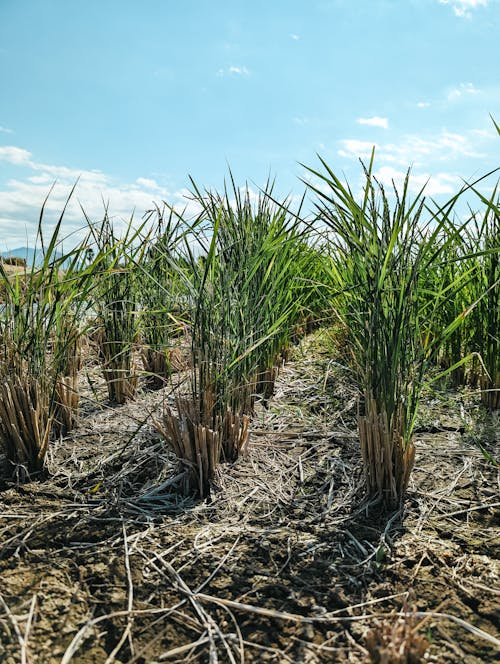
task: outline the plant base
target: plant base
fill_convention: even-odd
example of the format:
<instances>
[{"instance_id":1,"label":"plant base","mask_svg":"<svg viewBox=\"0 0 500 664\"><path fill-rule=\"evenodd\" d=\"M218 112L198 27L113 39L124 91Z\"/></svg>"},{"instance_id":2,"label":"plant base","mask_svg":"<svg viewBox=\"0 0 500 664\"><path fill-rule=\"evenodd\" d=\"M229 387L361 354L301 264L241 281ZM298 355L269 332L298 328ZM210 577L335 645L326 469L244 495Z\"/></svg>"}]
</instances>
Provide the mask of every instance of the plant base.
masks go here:
<instances>
[{"instance_id":1,"label":"plant base","mask_svg":"<svg viewBox=\"0 0 500 664\"><path fill-rule=\"evenodd\" d=\"M403 445L403 420L402 413L398 413L390 422L385 411L379 412L374 398L370 396L365 399L365 415L358 417L358 428L365 475L369 497L380 500L389 508L396 508L400 506L404 497L415 458L415 448L412 440Z\"/></svg>"},{"instance_id":2,"label":"plant base","mask_svg":"<svg viewBox=\"0 0 500 664\"><path fill-rule=\"evenodd\" d=\"M0 440L4 447L7 458L13 463L25 465L29 471L36 471L42 469L48 445L53 422L53 418L49 415L49 395L38 380L27 376L20 377L16 375L4 379L0 387Z\"/></svg>"},{"instance_id":3,"label":"plant base","mask_svg":"<svg viewBox=\"0 0 500 664\"><path fill-rule=\"evenodd\" d=\"M177 457L187 469L185 488L187 492L197 491L201 498L209 495L211 482L216 478L218 467L222 460L233 460L246 451L248 443L248 430L249 418L243 414L241 418L228 410L223 421L217 420L214 429L199 421L196 415L196 408L191 399L177 399L177 414L168 407L165 411L161 422L154 421L155 427L165 439Z\"/></svg>"}]
</instances>

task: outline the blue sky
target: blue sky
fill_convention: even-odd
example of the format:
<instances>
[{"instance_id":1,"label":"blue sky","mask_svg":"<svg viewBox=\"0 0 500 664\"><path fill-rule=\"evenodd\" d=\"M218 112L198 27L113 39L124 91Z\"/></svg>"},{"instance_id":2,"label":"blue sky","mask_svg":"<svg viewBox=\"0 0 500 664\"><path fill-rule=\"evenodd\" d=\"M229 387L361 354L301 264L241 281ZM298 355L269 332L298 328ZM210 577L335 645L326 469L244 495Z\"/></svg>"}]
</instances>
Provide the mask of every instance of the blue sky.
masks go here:
<instances>
[{"instance_id":1,"label":"blue sky","mask_svg":"<svg viewBox=\"0 0 500 664\"><path fill-rule=\"evenodd\" d=\"M80 178L73 202L66 214L66 233L84 226L79 202L95 221L102 215L104 199L115 218L140 217L153 201L185 204L190 174L200 187L221 188L229 163L239 184L248 180L256 191L271 173L281 194L302 195L303 163L317 168L317 152L356 189L360 180L359 157L367 159L372 145L376 145L375 169L382 183L399 182L410 165L415 191L429 178L428 193L433 196L452 196L462 182L497 167L500 143L488 114L500 121L500 0L140 0L0 0L0 251L32 243L40 207L52 184L56 182L47 209L48 223L61 208L73 183Z\"/></svg>"}]
</instances>

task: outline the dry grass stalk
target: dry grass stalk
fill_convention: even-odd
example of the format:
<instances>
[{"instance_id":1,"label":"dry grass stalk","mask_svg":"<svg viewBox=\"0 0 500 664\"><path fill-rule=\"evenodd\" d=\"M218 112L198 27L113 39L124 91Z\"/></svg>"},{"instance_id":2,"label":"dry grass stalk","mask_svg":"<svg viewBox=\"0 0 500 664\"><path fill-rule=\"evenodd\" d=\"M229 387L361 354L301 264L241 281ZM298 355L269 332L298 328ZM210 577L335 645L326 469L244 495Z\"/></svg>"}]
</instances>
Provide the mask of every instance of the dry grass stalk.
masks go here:
<instances>
[{"instance_id":1,"label":"dry grass stalk","mask_svg":"<svg viewBox=\"0 0 500 664\"><path fill-rule=\"evenodd\" d=\"M159 350L149 347L142 349L141 354L144 369L147 375L146 380L146 386L152 390L158 390L165 386L168 379L172 372L168 352L164 350Z\"/></svg>"},{"instance_id":2,"label":"dry grass stalk","mask_svg":"<svg viewBox=\"0 0 500 664\"><path fill-rule=\"evenodd\" d=\"M5 378L0 387L0 438L8 459L14 463L24 465L31 471L40 470L43 466L53 422L53 416L49 414L49 402L48 391L35 379L26 374L19 376L14 374Z\"/></svg>"},{"instance_id":3,"label":"dry grass stalk","mask_svg":"<svg viewBox=\"0 0 500 664\"><path fill-rule=\"evenodd\" d=\"M172 372L179 372L187 370L189 366L189 362L184 356L182 351L180 347L176 347L168 350L168 359Z\"/></svg>"},{"instance_id":4,"label":"dry grass stalk","mask_svg":"<svg viewBox=\"0 0 500 664\"><path fill-rule=\"evenodd\" d=\"M78 419L79 405L78 375L81 368L81 342L78 332L75 328L73 339L64 350L64 358L65 362L61 362L62 370L58 377L55 385L54 404L53 408L54 416L54 432L57 434L66 434L74 428ZM60 353L62 359L63 353Z\"/></svg>"},{"instance_id":5,"label":"dry grass stalk","mask_svg":"<svg viewBox=\"0 0 500 664\"><path fill-rule=\"evenodd\" d=\"M210 483L215 477L221 450L220 437L218 433L200 424L195 424L187 418L179 418L168 409L164 415L163 421L164 427L158 427L182 463L187 465L189 469L186 480L185 491L192 491L195 487L201 497L209 494Z\"/></svg>"},{"instance_id":6,"label":"dry grass stalk","mask_svg":"<svg viewBox=\"0 0 500 664\"><path fill-rule=\"evenodd\" d=\"M224 461L235 461L241 454L246 454L248 450L249 428L249 418L246 414L241 416L233 414L229 408L225 415L223 426L223 435L222 444Z\"/></svg>"},{"instance_id":7,"label":"dry grass stalk","mask_svg":"<svg viewBox=\"0 0 500 664\"><path fill-rule=\"evenodd\" d=\"M216 478L218 466L222 460L233 461L242 453L246 453L248 446L248 432L249 418L244 415L240 417L234 414L228 409L222 422L217 417L213 429L207 422L200 421L197 405L191 399L178 397L177 402L177 413L166 407L161 421L154 421L155 427L187 470L183 489L186 494L196 490L201 497L209 495L211 482ZM205 396L205 402L208 406L214 397L211 393Z\"/></svg>"},{"instance_id":8,"label":"dry grass stalk","mask_svg":"<svg viewBox=\"0 0 500 664\"><path fill-rule=\"evenodd\" d=\"M274 394L276 380L280 369L276 366L261 371L257 376L255 390L255 394L261 394L265 405L271 399Z\"/></svg>"},{"instance_id":9,"label":"dry grass stalk","mask_svg":"<svg viewBox=\"0 0 500 664\"><path fill-rule=\"evenodd\" d=\"M172 373L186 370L189 367L182 355L182 351L178 348L160 350L147 347L141 350L141 356L144 369L146 373L146 386L152 390L157 390L164 387Z\"/></svg>"},{"instance_id":10,"label":"dry grass stalk","mask_svg":"<svg viewBox=\"0 0 500 664\"><path fill-rule=\"evenodd\" d=\"M487 376L483 375L480 379L481 391L481 402L491 411L500 410L500 372L498 372L495 381L490 380Z\"/></svg>"},{"instance_id":11,"label":"dry grass stalk","mask_svg":"<svg viewBox=\"0 0 500 664\"><path fill-rule=\"evenodd\" d=\"M394 622L387 620L378 622L376 627L367 632L365 644L369 654L369 662L376 664L419 664L430 646L429 642L422 636L417 633L418 625L416 607L410 607L406 599L403 605L404 615L396 616Z\"/></svg>"},{"instance_id":12,"label":"dry grass stalk","mask_svg":"<svg viewBox=\"0 0 500 664\"><path fill-rule=\"evenodd\" d=\"M79 408L78 375L78 371L69 375L64 376L60 376L56 384L55 395L54 422L54 432L65 434L75 427L77 421Z\"/></svg>"},{"instance_id":13,"label":"dry grass stalk","mask_svg":"<svg viewBox=\"0 0 500 664\"><path fill-rule=\"evenodd\" d=\"M387 505L397 507L405 493L415 458L415 448L413 442L403 443L403 416L401 410L394 415L390 422L385 411L379 412L376 401L371 394L365 396L365 416L358 415L358 428L368 493L382 499Z\"/></svg>"},{"instance_id":14,"label":"dry grass stalk","mask_svg":"<svg viewBox=\"0 0 500 664\"><path fill-rule=\"evenodd\" d=\"M113 403L122 404L129 400L134 398L136 393L138 382L139 373L134 361L133 354L133 349L127 345L121 351L117 342L106 340L106 334L103 328L99 328L93 335L93 340L97 345L99 357L101 362L102 373L107 385L109 400Z\"/></svg>"},{"instance_id":15,"label":"dry grass stalk","mask_svg":"<svg viewBox=\"0 0 500 664\"><path fill-rule=\"evenodd\" d=\"M113 403L122 404L134 398L136 393L138 381L138 373L133 369L125 368L121 369L115 368L107 369L105 364L103 370L103 375L107 385L109 400Z\"/></svg>"}]
</instances>

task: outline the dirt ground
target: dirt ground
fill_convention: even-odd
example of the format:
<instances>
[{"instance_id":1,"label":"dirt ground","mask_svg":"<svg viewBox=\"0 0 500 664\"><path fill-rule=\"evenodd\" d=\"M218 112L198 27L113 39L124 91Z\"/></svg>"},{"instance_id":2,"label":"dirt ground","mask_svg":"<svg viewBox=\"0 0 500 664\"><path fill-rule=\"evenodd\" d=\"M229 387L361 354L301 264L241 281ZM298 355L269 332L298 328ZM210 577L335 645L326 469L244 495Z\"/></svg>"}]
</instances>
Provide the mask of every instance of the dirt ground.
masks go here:
<instances>
[{"instance_id":1,"label":"dirt ground","mask_svg":"<svg viewBox=\"0 0 500 664\"><path fill-rule=\"evenodd\" d=\"M89 398L83 402L81 421L75 432L51 445L46 477L27 478L0 458L0 660L2 664L206 662L256 663L383 662L486 663L500 661L498 623L499 585L500 499L498 469L486 456L499 457L499 419L482 412L476 394L431 391L426 395L416 432L417 458L403 514L376 516L363 506L363 480L355 425L356 395L345 369L331 361L320 332L304 341L281 372L269 409L259 408L252 423L250 454L233 465L224 465L209 501L201 502L179 496L171 488L177 465L151 423L172 399L171 389L140 394L133 403L111 409L93 367L83 379Z\"/></svg>"}]
</instances>

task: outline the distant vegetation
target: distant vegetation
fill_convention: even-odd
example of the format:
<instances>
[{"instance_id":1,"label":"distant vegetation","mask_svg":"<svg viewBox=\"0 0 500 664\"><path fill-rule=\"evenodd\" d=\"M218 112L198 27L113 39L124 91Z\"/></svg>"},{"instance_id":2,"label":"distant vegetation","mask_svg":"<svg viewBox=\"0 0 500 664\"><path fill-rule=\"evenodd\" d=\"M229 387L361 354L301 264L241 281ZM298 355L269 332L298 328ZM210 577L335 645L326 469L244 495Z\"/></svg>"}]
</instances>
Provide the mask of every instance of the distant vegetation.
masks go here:
<instances>
[{"instance_id":1,"label":"distant vegetation","mask_svg":"<svg viewBox=\"0 0 500 664\"><path fill-rule=\"evenodd\" d=\"M0 260L4 265L13 266L26 267L27 263L25 259L18 256L0 256Z\"/></svg>"}]
</instances>

